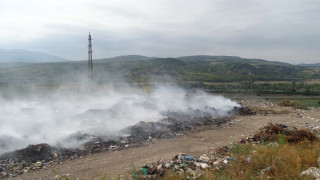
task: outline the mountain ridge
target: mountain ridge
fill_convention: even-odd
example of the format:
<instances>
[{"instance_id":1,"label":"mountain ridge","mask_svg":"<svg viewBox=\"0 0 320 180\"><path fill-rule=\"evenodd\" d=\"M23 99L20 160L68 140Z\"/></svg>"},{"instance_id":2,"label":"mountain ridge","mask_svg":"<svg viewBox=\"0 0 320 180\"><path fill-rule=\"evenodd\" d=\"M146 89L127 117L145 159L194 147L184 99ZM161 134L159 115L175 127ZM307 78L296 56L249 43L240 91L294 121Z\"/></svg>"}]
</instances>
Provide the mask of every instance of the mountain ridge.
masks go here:
<instances>
[{"instance_id":1,"label":"mountain ridge","mask_svg":"<svg viewBox=\"0 0 320 180\"><path fill-rule=\"evenodd\" d=\"M151 57L140 55L123 55L121 56L117 56L113 57L105 58L94 59L94 61L100 62L104 62L119 61L137 61L144 60L155 59L158 57Z\"/></svg>"},{"instance_id":2,"label":"mountain ridge","mask_svg":"<svg viewBox=\"0 0 320 180\"><path fill-rule=\"evenodd\" d=\"M179 59L188 60L202 60L207 61L226 62L241 62L245 63L264 64L272 64L287 65L291 65L293 64L283 62L266 60L262 59L258 59L244 58L237 56L221 56L203 55L196 55L194 56L186 56L178 57Z\"/></svg>"},{"instance_id":3,"label":"mountain ridge","mask_svg":"<svg viewBox=\"0 0 320 180\"><path fill-rule=\"evenodd\" d=\"M40 52L32 51L21 49L8 49L10 50L4 49L0 49L0 62L3 63L15 63L19 62L24 63L36 63L55 62L65 62L69 60L57 56L46 53Z\"/></svg>"},{"instance_id":4,"label":"mountain ridge","mask_svg":"<svg viewBox=\"0 0 320 180\"><path fill-rule=\"evenodd\" d=\"M94 59L94 61L99 62L103 62L122 61L120 62L129 61L143 61L157 59L166 59L171 58L184 60L193 61L203 61L222 62L237 62L253 64L265 64L286 65L294 65L289 63L277 61L272 61L261 59L256 59L244 58L237 56L227 56L201 55L184 56L176 57L151 57L140 55L123 55L121 56L117 56L113 57L105 58Z\"/></svg>"},{"instance_id":5,"label":"mountain ridge","mask_svg":"<svg viewBox=\"0 0 320 180\"><path fill-rule=\"evenodd\" d=\"M316 63L308 64L302 63L297 65L300 65L298 66L312 67L320 67L320 63Z\"/></svg>"}]
</instances>

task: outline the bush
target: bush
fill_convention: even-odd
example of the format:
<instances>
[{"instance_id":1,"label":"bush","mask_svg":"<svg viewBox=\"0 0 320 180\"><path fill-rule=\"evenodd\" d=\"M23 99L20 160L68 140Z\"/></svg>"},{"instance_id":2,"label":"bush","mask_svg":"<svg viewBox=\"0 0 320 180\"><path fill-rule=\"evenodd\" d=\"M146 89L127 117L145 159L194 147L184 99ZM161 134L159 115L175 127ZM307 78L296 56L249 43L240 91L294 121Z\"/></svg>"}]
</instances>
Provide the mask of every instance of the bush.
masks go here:
<instances>
[{"instance_id":1,"label":"bush","mask_svg":"<svg viewBox=\"0 0 320 180\"><path fill-rule=\"evenodd\" d=\"M318 141L318 139L311 131L306 129L292 130L287 129L271 123L266 126L260 131L255 134L254 135L253 139L256 141L266 141L264 142L273 141L279 141L279 143L283 143L287 142L292 143L296 143L307 140L312 142L317 141Z\"/></svg>"},{"instance_id":2,"label":"bush","mask_svg":"<svg viewBox=\"0 0 320 180\"><path fill-rule=\"evenodd\" d=\"M278 103L279 106L290 107L296 108L299 109L307 109L306 105L303 104L296 101L291 101L286 99L284 100L283 100L279 102Z\"/></svg>"}]
</instances>

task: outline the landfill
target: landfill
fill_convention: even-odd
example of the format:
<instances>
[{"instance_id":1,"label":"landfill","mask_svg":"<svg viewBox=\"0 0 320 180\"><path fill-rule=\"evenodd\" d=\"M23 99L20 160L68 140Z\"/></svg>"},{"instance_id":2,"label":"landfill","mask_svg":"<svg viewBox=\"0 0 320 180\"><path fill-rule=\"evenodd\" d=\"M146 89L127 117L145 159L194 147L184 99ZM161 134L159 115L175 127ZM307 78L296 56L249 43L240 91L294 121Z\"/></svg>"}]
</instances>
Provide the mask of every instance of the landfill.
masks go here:
<instances>
[{"instance_id":1,"label":"landfill","mask_svg":"<svg viewBox=\"0 0 320 180\"><path fill-rule=\"evenodd\" d=\"M55 164L59 164L65 161L71 160L91 154L108 151L116 151L128 148L143 146L150 144L153 138L162 139L174 138L174 137L192 129L198 126L220 126L229 122L232 120L235 114L239 114L242 110L242 108L236 108L229 115L222 117L212 117L212 115L199 110L195 110L189 114L172 112L166 112L166 118L155 122L140 122L132 126L126 128L121 131L122 136L114 137L99 137L80 133L72 134L70 138L81 140L86 139L87 141L79 148L67 148L56 146L54 147L44 143L43 144L29 145L28 147L18 150L0 155L0 178L15 177L21 174L40 169L45 169ZM195 166L194 167L205 168L209 168L211 163L216 162L211 159L206 161L204 158L199 162L196 158L193 162L188 156L181 156L181 160L187 164L192 162ZM188 170L197 174L196 168L192 168ZM231 160L229 159L222 159L218 161L225 162Z\"/></svg>"}]
</instances>

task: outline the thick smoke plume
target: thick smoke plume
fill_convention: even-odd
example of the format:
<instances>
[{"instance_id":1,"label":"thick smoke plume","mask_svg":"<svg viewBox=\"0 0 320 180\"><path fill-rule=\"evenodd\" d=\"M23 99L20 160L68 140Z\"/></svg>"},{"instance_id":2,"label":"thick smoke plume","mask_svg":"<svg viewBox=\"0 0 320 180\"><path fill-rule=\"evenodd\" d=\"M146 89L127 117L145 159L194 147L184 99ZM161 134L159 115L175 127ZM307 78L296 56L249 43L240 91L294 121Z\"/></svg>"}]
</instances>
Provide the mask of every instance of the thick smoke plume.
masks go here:
<instances>
[{"instance_id":1,"label":"thick smoke plume","mask_svg":"<svg viewBox=\"0 0 320 180\"><path fill-rule=\"evenodd\" d=\"M0 121L0 153L25 147L30 144L47 143L54 146L59 145L66 147L71 147L80 146L75 142L70 141L70 135L78 133L84 133L96 136L112 137L121 135L120 132L123 128L133 125L141 121L149 122L159 120L165 118L165 112L177 112L182 113L197 109L212 114L212 116L223 116L234 107L238 105L234 102L221 96L216 96L208 94L202 91L192 92L188 92L183 89L176 86L159 86L147 91L136 88L129 87L121 88L107 88L97 91L93 89L79 92L61 91L47 95L39 95L29 96L25 98L1 98Z\"/></svg>"}]
</instances>

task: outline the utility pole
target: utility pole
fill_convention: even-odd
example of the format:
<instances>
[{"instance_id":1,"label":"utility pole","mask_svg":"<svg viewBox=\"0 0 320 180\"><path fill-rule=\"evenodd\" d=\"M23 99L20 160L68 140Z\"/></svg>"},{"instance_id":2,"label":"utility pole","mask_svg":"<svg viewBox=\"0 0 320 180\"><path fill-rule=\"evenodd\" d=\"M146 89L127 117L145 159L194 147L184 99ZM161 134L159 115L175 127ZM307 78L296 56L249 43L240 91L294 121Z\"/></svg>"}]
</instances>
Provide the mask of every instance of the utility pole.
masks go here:
<instances>
[{"instance_id":1,"label":"utility pole","mask_svg":"<svg viewBox=\"0 0 320 180\"><path fill-rule=\"evenodd\" d=\"M91 36L89 31L88 44L88 75L90 80L93 81L93 70L92 55L93 50L92 52L92 46L91 39L92 41Z\"/></svg>"}]
</instances>

